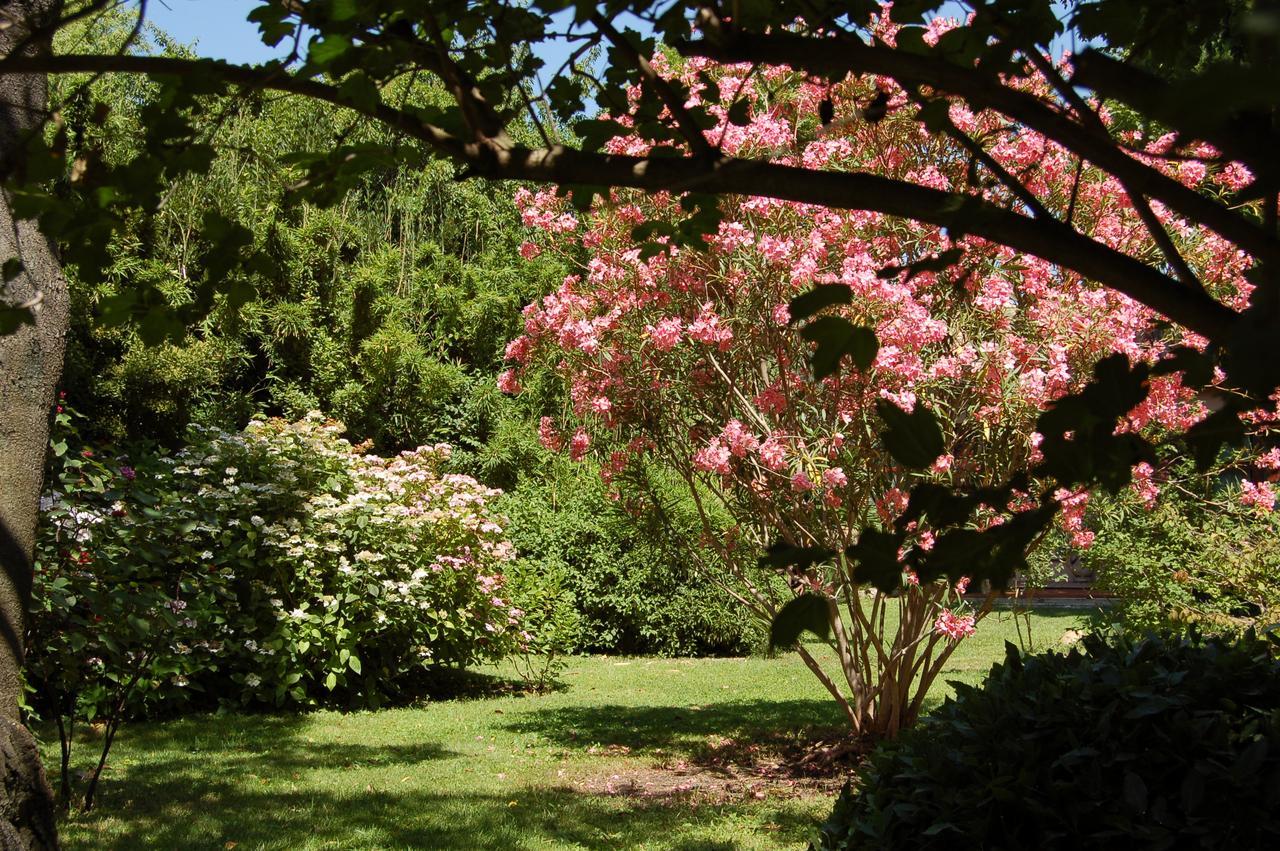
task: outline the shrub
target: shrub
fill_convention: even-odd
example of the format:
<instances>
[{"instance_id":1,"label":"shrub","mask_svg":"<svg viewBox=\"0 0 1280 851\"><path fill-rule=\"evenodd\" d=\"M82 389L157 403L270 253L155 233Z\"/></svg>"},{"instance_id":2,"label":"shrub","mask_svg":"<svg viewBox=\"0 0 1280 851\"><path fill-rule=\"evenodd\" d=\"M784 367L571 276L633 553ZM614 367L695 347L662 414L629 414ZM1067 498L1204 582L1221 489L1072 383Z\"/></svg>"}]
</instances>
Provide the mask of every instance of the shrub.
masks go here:
<instances>
[{"instance_id":1,"label":"shrub","mask_svg":"<svg viewBox=\"0 0 1280 851\"><path fill-rule=\"evenodd\" d=\"M1251 633L1233 644L1217 638L1084 638L1081 649L1022 658L1010 644L1005 662L994 666L981 688L955 684L957 695L898 740L881 746L862 769L854 787L847 785L821 835L820 849L993 847L1010 848L1147 847L1257 848L1274 846L1280 837L1280 667L1269 644Z\"/></svg>"},{"instance_id":2,"label":"shrub","mask_svg":"<svg viewBox=\"0 0 1280 851\"><path fill-rule=\"evenodd\" d=\"M573 649L583 652L678 655L726 655L749 651L761 638L756 622L739 616L733 599L693 565L694 551L684 544L697 540L696 520L682 515L680 502L670 507L674 529L647 529L609 500L600 480L585 471L561 468L546 481L527 478L498 504L509 520L508 531L518 554L517 564L527 573L552 578L570 594L580 621Z\"/></svg>"},{"instance_id":3,"label":"shrub","mask_svg":"<svg viewBox=\"0 0 1280 851\"><path fill-rule=\"evenodd\" d=\"M388 459L366 454L336 436L342 425L313 416L298 422L255 420L243 434L195 428L191 445L172 456L141 456L127 466L56 440L57 463L37 553L29 674L38 708L90 717L112 712L123 699L135 713L151 713L189 705L378 706L428 667L498 659L521 645L520 611L505 597L503 568L513 553L490 503L497 493L464 476L439 472L449 447L422 447ZM59 425L70 427L69 413L60 413Z\"/></svg>"},{"instance_id":4,"label":"shrub","mask_svg":"<svg viewBox=\"0 0 1280 851\"><path fill-rule=\"evenodd\" d=\"M1092 547L1079 553L1082 563L1097 574L1096 588L1117 595L1120 604L1112 611L1128 629L1137 633L1192 623L1205 632L1238 632L1251 627L1264 627L1280 618L1280 585L1276 581L1276 566L1280 561L1280 518L1272 512L1241 504L1233 492L1237 489L1213 477L1195 475L1189 462L1171 466L1158 497L1147 502L1132 492L1097 500L1088 515L1096 536Z\"/></svg>"}]
</instances>

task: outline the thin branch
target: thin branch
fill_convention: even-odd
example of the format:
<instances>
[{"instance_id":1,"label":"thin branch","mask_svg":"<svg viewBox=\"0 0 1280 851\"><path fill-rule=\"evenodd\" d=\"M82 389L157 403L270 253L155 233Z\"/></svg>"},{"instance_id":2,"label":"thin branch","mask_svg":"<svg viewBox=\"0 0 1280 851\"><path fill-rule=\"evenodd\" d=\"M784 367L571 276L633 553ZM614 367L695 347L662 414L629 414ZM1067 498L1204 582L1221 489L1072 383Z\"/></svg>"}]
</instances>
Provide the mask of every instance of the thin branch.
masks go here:
<instances>
[{"instance_id":1,"label":"thin branch","mask_svg":"<svg viewBox=\"0 0 1280 851\"><path fill-rule=\"evenodd\" d=\"M547 148L501 147L489 141L466 142L429 122L383 103L366 106L351 104L335 86L290 75L273 75L260 69L212 61L140 56L65 55L34 57L12 57L0 63L0 73L120 72L221 78L227 83L256 85L310 97L362 113L427 144L471 168L475 176L568 184L598 184L660 192L680 185L710 193L761 196L844 210L869 210L931 224L969 234L1030 254L1121 292L1202 336L1219 341L1230 341L1239 315L1202 292L1189 290L1155 268L1054 221L1039 220L978 198L864 173L838 173L729 157L714 162L688 157L656 158L590 153L559 145Z\"/></svg>"},{"instance_id":2,"label":"thin branch","mask_svg":"<svg viewBox=\"0 0 1280 851\"><path fill-rule=\"evenodd\" d=\"M1084 159L1078 156L1076 158L1076 164L1068 207L1066 221L1069 226L1074 228L1074 216L1078 200L1078 194L1083 172Z\"/></svg>"},{"instance_id":3,"label":"thin branch","mask_svg":"<svg viewBox=\"0 0 1280 851\"><path fill-rule=\"evenodd\" d=\"M708 142L702 129L697 123L670 82L660 76L645 57L600 12L594 12L590 20L606 38L625 55L666 106L694 154L698 156L711 159L719 156L718 151Z\"/></svg>"},{"instance_id":4,"label":"thin branch","mask_svg":"<svg viewBox=\"0 0 1280 851\"><path fill-rule=\"evenodd\" d=\"M1254 256L1280 262L1280 240L1260 226L1142 162L1116 147L1110 138L1080 124L1035 95L1009 87L992 76L939 59L906 53L886 46L866 44L856 38L812 38L777 32L764 35L704 28L705 38L677 43L676 48L682 55L705 57L728 63L759 62L771 65L786 65L818 75L842 79L849 74L865 73L891 77L905 88L925 84L936 92L962 97L975 110L990 109L1004 114L1132 185L1137 192L1158 200L1175 213L1205 225ZM1076 79L1080 78L1082 57L1077 59Z\"/></svg>"},{"instance_id":5,"label":"thin branch","mask_svg":"<svg viewBox=\"0 0 1280 851\"><path fill-rule=\"evenodd\" d=\"M1053 215L1027 187L1024 182L1016 178L980 144L957 126L947 115L942 120L942 128L944 133L955 141L999 180L1028 210L1036 219L1055 219ZM927 101L916 86L910 93L913 100L923 108Z\"/></svg>"},{"instance_id":6,"label":"thin branch","mask_svg":"<svg viewBox=\"0 0 1280 851\"><path fill-rule=\"evenodd\" d=\"M1155 214L1148 201L1133 185L1122 176L1116 175L1144 226L1181 282L1189 288L1203 291L1203 285L1182 256L1163 225ZM1101 117L1061 75L1037 48L1027 49L1022 53L1075 111L1082 121L1091 126L1100 134L1109 136Z\"/></svg>"},{"instance_id":7,"label":"thin branch","mask_svg":"<svg viewBox=\"0 0 1280 851\"><path fill-rule=\"evenodd\" d=\"M1210 143L1228 158L1243 161L1261 178L1273 186L1279 176L1275 153L1280 147L1280 136L1271 127L1260 127L1243 117L1220 123L1211 120L1199 123L1194 121L1203 110L1185 110L1178 107L1184 99L1177 96L1172 84L1154 75L1115 59L1096 49L1089 49L1073 58L1072 85L1091 89L1102 96L1129 105L1168 127Z\"/></svg>"},{"instance_id":8,"label":"thin branch","mask_svg":"<svg viewBox=\"0 0 1280 851\"><path fill-rule=\"evenodd\" d=\"M430 51L423 49L427 46L413 37L400 40L410 46L412 54L425 66L439 74L449 88L467 123L477 141L495 140L506 142L505 124L481 94L475 81L460 68L449 55L449 49L433 15L425 16L435 49L435 61L429 61ZM370 39L376 38L375 34L368 34Z\"/></svg>"}]
</instances>

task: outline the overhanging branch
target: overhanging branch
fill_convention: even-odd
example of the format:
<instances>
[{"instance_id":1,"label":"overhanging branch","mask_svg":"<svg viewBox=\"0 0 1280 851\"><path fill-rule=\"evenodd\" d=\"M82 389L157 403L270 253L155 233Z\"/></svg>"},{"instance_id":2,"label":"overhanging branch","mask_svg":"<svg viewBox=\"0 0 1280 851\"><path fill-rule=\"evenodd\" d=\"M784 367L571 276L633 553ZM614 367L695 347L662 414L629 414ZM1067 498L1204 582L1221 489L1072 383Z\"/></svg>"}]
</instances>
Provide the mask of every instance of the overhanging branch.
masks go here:
<instances>
[{"instance_id":1,"label":"overhanging branch","mask_svg":"<svg viewBox=\"0 0 1280 851\"><path fill-rule=\"evenodd\" d=\"M408 113L381 103L364 107L348 102L334 85L296 77L271 66L257 68L212 61L140 56L67 55L50 57L11 57L0 63L0 73L31 73L122 72L155 75L214 75L228 83L307 96L357 111L422 141L468 167L470 174L493 178L537 181L566 185L604 185L656 191L687 189L710 193L769 197L836 209L866 210L923 222L983 238L1065 268L1126 295L1204 337L1228 343L1239 315L1205 294L1192 291L1147 264L1085 236L1060 222L1035 219L972 196L952 193L874 175L813 170L747 159L655 158L590 153L559 145L535 149L467 142Z\"/></svg>"},{"instance_id":2,"label":"overhanging branch","mask_svg":"<svg viewBox=\"0 0 1280 851\"><path fill-rule=\"evenodd\" d=\"M1110 173L1146 197L1158 200L1175 213L1210 228L1257 258L1280 262L1280 242L1263 228L1118 149L1111 139L1083 126L1034 95L1011 88L992 75L927 56L913 54L884 46L867 44L856 38L817 38L781 33L762 35L727 30L717 36L681 43L676 46L681 55L704 57L727 63L759 62L770 65L785 65L829 78L842 79L847 75L866 73L889 77L908 89L925 84L939 93L959 96L976 109L993 109L1024 125Z\"/></svg>"}]
</instances>

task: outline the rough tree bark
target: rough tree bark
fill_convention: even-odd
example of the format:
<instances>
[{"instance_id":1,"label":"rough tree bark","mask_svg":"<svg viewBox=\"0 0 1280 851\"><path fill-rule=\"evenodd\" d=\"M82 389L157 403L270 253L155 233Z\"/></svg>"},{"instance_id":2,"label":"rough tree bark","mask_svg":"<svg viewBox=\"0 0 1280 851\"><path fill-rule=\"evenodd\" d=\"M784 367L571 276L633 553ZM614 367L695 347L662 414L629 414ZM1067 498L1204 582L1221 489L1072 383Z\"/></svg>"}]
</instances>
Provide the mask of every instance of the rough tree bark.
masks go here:
<instances>
[{"instance_id":1,"label":"rough tree bark","mask_svg":"<svg viewBox=\"0 0 1280 851\"><path fill-rule=\"evenodd\" d=\"M0 338L0 851L57 849L52 797L35 743L18 718L26 616L33 579L32 563L51 407L62 367L68 319L66 283L54 248L32 221L14 221L7 193L0 195L0 261L19 258L24 270L4 286L4 298L12 304L38 301L34 322ZM43 75L27 74L0 78L0 176L8 177L21 169L25 142L32 132L40 132L47 101L47 81ZM25 55L37 55L52 49L48 39L32 37L32 32L60 10L61 0L1 0L0 11L0 57L20 48Z\"/></svg>"}]
</instances>

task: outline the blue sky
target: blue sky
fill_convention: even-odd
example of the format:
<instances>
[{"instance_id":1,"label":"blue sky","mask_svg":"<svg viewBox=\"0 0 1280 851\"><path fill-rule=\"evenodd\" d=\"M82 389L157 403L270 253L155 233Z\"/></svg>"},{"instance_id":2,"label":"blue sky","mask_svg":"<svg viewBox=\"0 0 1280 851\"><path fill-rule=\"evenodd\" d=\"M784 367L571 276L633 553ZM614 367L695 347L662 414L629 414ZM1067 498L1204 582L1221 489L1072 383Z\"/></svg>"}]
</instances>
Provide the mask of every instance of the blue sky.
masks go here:
<instances>
[{"instance_id":1,"label":"blue sky","mask_svg":"<svg viewBox=\"0 0 1280 851\"><path fill-rule=\"evenodd\" d=\"M262 0L147 0L147 14L149 19L180 42L197 44L197 50L201 55L225 59L238 63L253 63L265 61L288 52L274 50L263 44L256 25L247 21L246 17L253 8L262 5Z\"/></svg>"},{"instance_id":2,"label":"blue sky","mask_svg":"<svg viewBox=\"0 0 1280 851\"><path fill-rule=\"evenodd\" d=\"M148 0L147 9L150 20L182 43L196 43L198 54L239 63L257 63L284 55L288 49L274 49L262 44L256 25L247 21L246 17L253 8L262 4L263 0ZM957 3L947 3L942 10L942 14L963 17L963 10ZM549 68L558 67L564 56L546 55ZM1055 55L1070 45L1061 40L1053 46ZM562 51L558 45L553 53Z\"/></svg>"}]
</instances>

